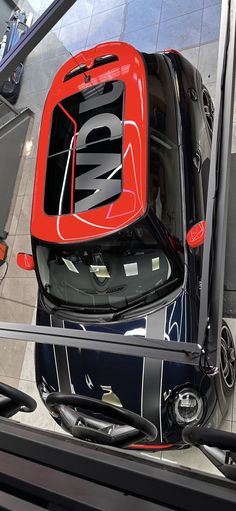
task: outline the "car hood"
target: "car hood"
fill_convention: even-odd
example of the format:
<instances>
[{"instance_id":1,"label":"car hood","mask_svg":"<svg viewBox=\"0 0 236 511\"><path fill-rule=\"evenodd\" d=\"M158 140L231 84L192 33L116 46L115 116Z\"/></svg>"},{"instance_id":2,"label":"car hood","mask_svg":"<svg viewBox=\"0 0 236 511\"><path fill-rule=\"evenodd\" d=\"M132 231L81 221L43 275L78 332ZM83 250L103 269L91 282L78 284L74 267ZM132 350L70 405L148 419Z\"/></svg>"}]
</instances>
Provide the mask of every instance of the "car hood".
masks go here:
<instances>
[{"instance_id":1,"label":"car hood","mask_svg":"<svg viewBox=\"0 0 236 511\"><path fill-rule=\"evenodd\" d=\"M185 380L189 381L192 377L192 368L185 366L177 368L178 364L171 364L165 363L161 360L96 351L59 346L40 345L36 346L36 378L39 385L44 382L49 391L60 391L66 393L74 392L89 397L100 399L109 403L121 406L144 416L156 424L160 423L161 400L162 394ZM51 316L44 311L38 309L37 324L81 330L111 333L118 333L126 336L130 335L161 339L165 342L169 340L186 340L185 303L185 296L183 292L172 304L152 313L147 316L123 322L84 325L78 322L64 321Z\"/></svg>"}]
</instances>

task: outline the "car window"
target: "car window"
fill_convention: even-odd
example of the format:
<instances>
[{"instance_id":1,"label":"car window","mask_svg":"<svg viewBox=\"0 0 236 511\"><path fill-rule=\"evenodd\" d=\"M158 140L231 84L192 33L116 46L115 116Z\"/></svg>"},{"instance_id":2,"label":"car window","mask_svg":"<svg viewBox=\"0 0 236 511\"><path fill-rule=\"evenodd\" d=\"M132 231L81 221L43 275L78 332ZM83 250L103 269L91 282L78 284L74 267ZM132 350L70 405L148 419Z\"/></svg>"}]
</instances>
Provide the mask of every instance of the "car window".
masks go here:
<instances>
[{"instance_id":1,"label":"car window","mask_svg":"<svg viewBox=\"0 0 236 511\"><path fill-rule=\"evenodd\" d=\"M150 168L149 195L150 205L153 211L158 218L164 224L170 235L180 241L182 240L182 211L180 171L179 161L178 140L175 99L171 75L164 56L160 55L143 55L146 63L148 87L149 99L149 152Z\"/></svg>"},{"instance_id":2,"label":"car window","mask_svg":"<svg viewBox=\"0 0 236 511\"><path fill-rule=\"evenodd\" d=\"M123 105L124 85L122 81L110 81L87 88L78 93L63 99L55 108L53 114L47 166L44 205L45 212L49 215L60 215L81 212L110 203L117 199L121 192L122 168ZM100 185L96 186L96 178L100 178Z\"/></svg>"},{"instance_id":3,"label":"car window","mask_svg":"<svg viewBox=\"0 0 236 511\"><path fill-rule=\"evenodd\" d=\"M62 305L66 305L96 313L100 310L108 312L121 310L133 305L149 303L167 294L180 284L182 280L182 272L171 256L167 249L157 237L148 220L144 218L137 223L114 234L86 243L79 243L65 246L51 245L45 247L41 242L37 242L36 251L37 266L43 291L50 296L53 302Z\"/></svg>"}]
</instances>

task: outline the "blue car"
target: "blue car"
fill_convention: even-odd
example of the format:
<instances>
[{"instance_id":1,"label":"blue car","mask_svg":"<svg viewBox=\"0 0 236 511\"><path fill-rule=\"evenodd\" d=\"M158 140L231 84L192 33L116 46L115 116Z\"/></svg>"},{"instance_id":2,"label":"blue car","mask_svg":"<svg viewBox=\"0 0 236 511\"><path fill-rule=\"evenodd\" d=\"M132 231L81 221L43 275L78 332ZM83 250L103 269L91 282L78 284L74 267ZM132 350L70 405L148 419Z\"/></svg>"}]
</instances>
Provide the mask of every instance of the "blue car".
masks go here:
<instances>
[{"instance_id":1,"label":"blue car","mask_svg":"<svg viewBox=\"0 0 236 511\"><path fill-rule=\"evenodd\" d=\"M28 30L32 22L33 17L31 12L27 16L25 12L20 10L15 10L12 15L10 19L7 23L7 28L0 44L0 60L18 43L20 39ZM20 63L15 70L7 80L0 84L0 94L5 98L11 103L14 104L17 100L20 90L20 86L23 75L24 67L23 63Z\"/></svg>"},{"instance_id":2,"label":"blue car","mask_svg":"<svg viewBox=\"0 0 236 511\"><path fill-rule=\"evenodd\" d=\"M201 274L214 109L212 101L199 72L178 52L171 50L155 54L140 53L127 43L113 43L103 44L75 56L61 68L55 78L45 104L40 133L31 223L32 255L22 253L17 256L19 267L35 271L39 286L37 324L100 333L115 333L153 339L163 339L163 347L170 341L197 343ZM41 396L50 413L60 425L76 436L91 441L106 443L108 432L122 436L127 448L153 450L183 447L182 430L187 425L218 427L228 408L235 381L235 350L231 332L227 324L222 320L221 339L221 364L218 372L209 375L206 357L201 357L199 367L139 357L57 346L37 345L35 357L37 385ZM146 419L156 427L156 435L138 441L131 424L120 431L118 412L114 413L113 420L106 415L112 409L135 414ZM89 410L81 411L81 395L84 403L102 403L98 415L91 417Z\"/></svg>"}]
</instances>

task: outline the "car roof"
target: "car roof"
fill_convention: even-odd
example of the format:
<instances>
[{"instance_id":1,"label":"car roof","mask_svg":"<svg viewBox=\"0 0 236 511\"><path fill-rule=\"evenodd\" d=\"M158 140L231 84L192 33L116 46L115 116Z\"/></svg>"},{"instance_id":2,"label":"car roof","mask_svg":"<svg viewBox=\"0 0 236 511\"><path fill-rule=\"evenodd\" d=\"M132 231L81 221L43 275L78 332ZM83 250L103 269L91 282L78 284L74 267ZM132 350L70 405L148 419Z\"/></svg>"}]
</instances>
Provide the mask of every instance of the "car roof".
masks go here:
<instances>
[{"instance_id":1,"label":"car roof","mask_svg":"<svg viewBox=\"0 0 236 511\"><path fill-rule=\"evenodd\" d=\"M145 213L147 205L148 126L147 89L145 68L141 54L131 46L122 42L114 42L101 44L89 50L81 52L73 57L61 67L54 79L46 100L42 118L39 138L33 198L31 224L31 235L42 240L55 243L69 243L89 240L109 234L131 224ZM49 214L45 209L45 199L50 208L50 200L53 200L53 186L47 190L46 184L50 145L50 141L53 113L59 106L75 125L76 124L64 107L66 99L78 93L85 93L91 89L111 82L114 90L119 80L123 87L123 120L119 121L122 126L122 134L121 165L122 169L120 191L115 200L109 201L90 207L88 202L88 207L73 208L63 215L60 210L55 214ZM75 162L71 160L71 172L73 177ZM73 140L73 154L75 154L76 135ZM99 168L99 162L94 167L94 171ZM102 60L104 56L109 58ZM96 97L94 105L96 109ZM72 194L75 192L72 186ZM109 179L106 174L105 180Z\"/></svg>"}]
</instances>

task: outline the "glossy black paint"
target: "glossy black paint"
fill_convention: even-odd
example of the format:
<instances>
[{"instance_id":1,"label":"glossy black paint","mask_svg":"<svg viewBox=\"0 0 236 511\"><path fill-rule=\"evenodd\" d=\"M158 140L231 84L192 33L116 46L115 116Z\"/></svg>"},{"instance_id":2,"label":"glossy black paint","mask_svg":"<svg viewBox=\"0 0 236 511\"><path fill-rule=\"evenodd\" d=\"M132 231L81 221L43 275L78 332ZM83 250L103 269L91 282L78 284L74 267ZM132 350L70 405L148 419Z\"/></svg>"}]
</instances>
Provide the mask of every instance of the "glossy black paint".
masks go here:
<instances>
[{"instance_id":1,"label":"glossy black paint","mask_svg":"<svg viewBox=\"0 0 236 511\"><path fill-rule=\"evenodd\" d=\"M67 355L71 390L91 397L102 398L109 393L118 398L124 407L141 414L145 411L145 416L152 419L160 433L155 443L173 443L177 447L182 445L181 428L174 423L169 412L169 404L177 388L189 386L197 389L204 398L205 410L203 424L209 426L218 426L227 409L228 402L221 385L220 374L210 378L194 367L167 362L160 363L155 372L155 365L149 365L148 379L155 382L155 386L145 386L145 360L140 365L140 359L133 359L96 352L91 357L91 352L68 349ZM176 53L168 52L165 56L172 76L175 93L177 113L180 155L182 159L181 166L184 213L186 230L199 221L205 219L207 191L211 146L211 137L204 114L202 96L202 79L200 73L184 58ZM170 340L188 342L197 342L200 280L202 259L202 248L192 250L185 246L186 275L182 289L172 295L172 299L156 307L156 311L138 310L116 319L109 317L106 322L104 317L93 322L91 318L80 317L81 324L71 315L66 317L66 313L59 314L65 321L61 320L61 327L99 331L115 331L127 335L130 331L134 335L150 335L152 331L152 337L158 336L157 332L158 328L166 342ZM48 346L36 345L36 377L40 393L59 389L56 377L56 363L52 348ZM40 295L37 318L37 324L50 325L50 312L51 304Z\"/></svg>"}]
</instances>

